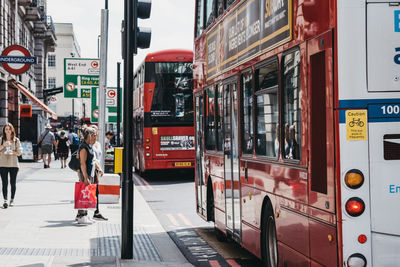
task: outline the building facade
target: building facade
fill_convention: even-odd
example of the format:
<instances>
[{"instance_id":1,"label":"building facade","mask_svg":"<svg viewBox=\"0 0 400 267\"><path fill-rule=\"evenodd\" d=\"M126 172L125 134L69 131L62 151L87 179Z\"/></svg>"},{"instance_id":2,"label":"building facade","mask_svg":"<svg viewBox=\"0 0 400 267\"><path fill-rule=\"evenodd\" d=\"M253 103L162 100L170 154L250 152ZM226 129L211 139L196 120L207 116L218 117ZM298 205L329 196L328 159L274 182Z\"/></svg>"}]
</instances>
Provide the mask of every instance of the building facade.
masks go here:
<instances>
[{"instance_id":1,"label":"building facade","mask_svg":"<svg viewBox=\"0 0 400 267\"><path fill-rule=\"evenodd\" d=\"M43 130L44 125L48 122L48 118L56 115L46 106L47 100L43 98L43 91L47 86L47 80L46 65L48 53L55 50L56 42L56 38L54 26L51 17L47 15L46 8L47 4L47 0L0 0L0 52L10 45L19 45L27 48L32 56L36 57L36 64L31 65L27 72L18 75L10 74L0 64L0 128L7 122L12 123L16 129L18 135L22 141L29 141L36 143L38 136ZM20 117L20 107L22 104L31 105L32 111L32 117Z\"/></svg>"},{"instance_id":2,"label":"building facade","mask_svg":"<svg viewBox=\"0 0 400 267\"><path fill-rule=\"evenodd\" d=\"M54 52L49 53L47 60L47 65L48 81L47 79L48 88L63 87L64 85L64 58L81 58L81 53L79 44L75 35L72 23L54 23L57 40L57 44ZM90 99L68 98L64 98L63 92L50 99L49 107L56 112L59 117L65 117L73 115L79 118L90 116Z\"/></svg>"},{"instance_id":3,"label":"building facade","mask_svg":"<svg viewBox=\"0 0 400 267\"><path fill-rule=\"evenodd\" d=\"M0 128L8 121L13 124L22 140L26 139L36 143L37 136L42 130L43 125L48 121L49 116L54 115L46 105L46 99L43 99L43 90L47 85L47 80L46 65L48 52L54 51L56 43L56 38L54 26L51 17L47 15L46 8L47 4L46 0L0 0L0 52L10 45L19 45L27 48L32 56L36 57L36 64L32 64L28 71L22 74L16 75L8 73L0 64ZM20 118L20 106L23 104L32 105L32 116L28 118Z\"/></svg>"}]
</instances>

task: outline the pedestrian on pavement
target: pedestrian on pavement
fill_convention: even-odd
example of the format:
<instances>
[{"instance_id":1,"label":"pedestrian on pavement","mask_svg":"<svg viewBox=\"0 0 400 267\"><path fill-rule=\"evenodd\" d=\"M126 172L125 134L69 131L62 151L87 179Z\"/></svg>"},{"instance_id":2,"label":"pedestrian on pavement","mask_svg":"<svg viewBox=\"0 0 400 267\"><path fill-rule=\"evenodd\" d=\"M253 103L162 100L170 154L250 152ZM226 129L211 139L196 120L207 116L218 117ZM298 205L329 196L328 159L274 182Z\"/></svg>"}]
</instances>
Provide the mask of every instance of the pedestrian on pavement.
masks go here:
<instances>
[{"instance_id":1,"label":"pedestrian on pavement","mask_svg":"<svg viewBox=\"0 0 400 267\"><path fill-rule=\"evenodd\" d=\"M79 148L80 168L80 172L78 172L79 178L80 181L85 183L86 186L90 184L94 183L94 168L96 168L96 164L93 164L94 158L94 152L92 146L96 139L96 134L95 130L91 127L86 127L82 132L83 140ZM90 224L94 221L88 218L87 210L78 210L77 220L79 224Z\"/></svg>"},{"instance_id":2,"label":"pedestrian on pavement","mask_svg":"<svg viewBox=\"0 0 400 267\"><path fill-rule=\"evenodd\" d=\"M45 127L45 131L41 134L39 138L38 143L41 143L41 152L44 165L44 168L50 168L51 156L53 149L53 144L57 149L57 145L56 143L54 134L51 132L51 128L53 128L48 123ZM46 154L47 156L47 166L46 163Z\"/></svg>"},{"instance_id":3,"label":"pedestrian on pavement","mask_svg":"<svg viewBox=\"0 0 400 267\"><path fill-rule=\"evenodd\" d=\"M53 132L55 139L56 142L57 144L60 137L57 131L57 129L53 129ZM59 160L57 159L59 158L57 153L57 149L55 145L53 145L53 149L54 157L55 160Z\"/></svg>"},{"instance_id":4,"label":"pedestrian on pavement","mask_svg":"<svg viewBox=\"0 0 400 267\"><path fill-rule=\"evenodd\" d=\"M80 143L78 135L76 134L74 130L70 130L68 137L70 144L71 156L79 147L79 143Z\"/></svg>"},{"instance_id":5,"label":"pedestrian on pavement","mask_svg":"<svg viewBox=\"0 0 400 267\"><path fill-rule=\"evenodd\" d=\"M61 130L59 139L57 141L57 154L60 160L61 164L61 168L65 168L66 166L66 161L68 157L69 147L70 143L68 138L66 137L65 132L66 131L62 131Z\"/></svg>"},{"instance_id":6,"label":"pedestrian on pavement","mask_svg":"<svg viewBox=\"0 0 400 267\"><path fill-rule=\"evenodd\" d=\"M16 183L17 175L19 168L18 158L16 158L22 154L22 149L20 141L16 136L14 126L10 123L6 123L3 128L0 143L0 173L2 181L2 189L4 201L3 208L8 208L8 172L10 175L11 195L10 206L13 206L16 189Z\"/></svg>"},{"instance_id":7,"label":"pedestrian on pavement","mask_svg":"<svg viewBox=\"0 0 400 267\"><path fill-rule=\"evenodd\" d=\"M112 131L108 131L107 133L106 131L105 144L105 151L107 151L110 147L111 149L111 139L113 138L114 134Z\"/></svg>"},{"instance_id":8,"label":"pedestrian on pavement","mask_svg":"<svg viewBox=\"0 0 400 267\"><path fill-rule=\"evenodd\" d=\"M98 135L98 126L94 125L89 126L92 127L95 131L96 139L94 139L94 144L93 142L92 146L94 153L94 162L95 166L94 175L94 183L98 185L99 184L99 180L103 175L103 171L101 167L101 158L103 154L103 151L100 144L97 139ZM99 220L103 220L107 221L108 219L101 214L99 210L99 201L97 201L97 204L96 209L94 213L93 219ZM96 190L96 198L99 199L99 189L97 185Z\"/></svg>"}]
</instances>

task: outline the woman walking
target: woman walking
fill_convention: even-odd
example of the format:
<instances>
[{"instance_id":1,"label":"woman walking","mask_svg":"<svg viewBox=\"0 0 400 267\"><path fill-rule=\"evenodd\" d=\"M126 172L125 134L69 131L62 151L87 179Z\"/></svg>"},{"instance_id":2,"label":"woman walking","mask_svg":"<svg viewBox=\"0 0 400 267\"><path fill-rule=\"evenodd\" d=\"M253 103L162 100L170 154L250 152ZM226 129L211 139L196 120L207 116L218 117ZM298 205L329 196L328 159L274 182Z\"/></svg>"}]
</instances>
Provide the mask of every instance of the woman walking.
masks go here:
<instances>
[{"instance_id":1,"label":"woman walking","mask_svg":"<svg viewBox=\"0 0 400 267\"><path fill-rule=\"evenodd\" d=\"M3 208L7 209L8 205L8 174L10 174L11 195L10 206L13 206L16 189L16 182L17 174L19 169L18 156L22 154L22 149L20 141L16 136L14 126L10 123L6 123L3 128L1 137L0 138L0 174L2 181L2 190L4 199Z\"/></svg>"},{"instance_id":2,"label":"woman walking","mask_svg":"<svg viewBox=\"0 0 400 267\"><path fill-rule=\"evenodd\" d=\"M56 142L57 152L58 157L60 160L61 164L61 168L65 168L66 166L66 161L68 157L69 151L68 146L69 148L70 143L69 139L66 137L65 132L66 131L61 131L60 135Z\"/></svg>"}]
</instances>

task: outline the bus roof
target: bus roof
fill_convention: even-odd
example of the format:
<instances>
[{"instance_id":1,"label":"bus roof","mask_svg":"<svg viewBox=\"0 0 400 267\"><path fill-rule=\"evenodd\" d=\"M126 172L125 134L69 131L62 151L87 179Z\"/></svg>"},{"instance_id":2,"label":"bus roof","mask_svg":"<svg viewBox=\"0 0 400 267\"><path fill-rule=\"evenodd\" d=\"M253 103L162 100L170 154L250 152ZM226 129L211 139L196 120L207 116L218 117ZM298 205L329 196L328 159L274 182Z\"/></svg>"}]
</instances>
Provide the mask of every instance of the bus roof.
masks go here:
<instances>
[{"instance_id":1,"label":"bus roof","mask_svg":"<svg viewBox=\"0 0 400 267\"><path fill-rule=\"evenodd\" d=\"M164 50L156 52L150 53L146 56L145 61L148 62L177 62L188 61L192 62L193 60L193 53L191 50L177 49L171 49L167 50Z\"/></svg>"}]
</instances>

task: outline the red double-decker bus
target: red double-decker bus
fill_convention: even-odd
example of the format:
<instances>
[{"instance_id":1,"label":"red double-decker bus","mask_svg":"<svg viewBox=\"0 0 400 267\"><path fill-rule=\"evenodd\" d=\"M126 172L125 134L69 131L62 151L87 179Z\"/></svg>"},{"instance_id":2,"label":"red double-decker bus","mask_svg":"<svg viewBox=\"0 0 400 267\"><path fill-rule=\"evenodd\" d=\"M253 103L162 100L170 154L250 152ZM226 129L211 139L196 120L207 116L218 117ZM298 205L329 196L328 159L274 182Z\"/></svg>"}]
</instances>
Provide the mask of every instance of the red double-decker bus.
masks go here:
<instances>
[{"instance_id":1,"label":"red double-decker bus","mask_svg":"<svg viewBox=\"0 0 400 267\"><path fill-rule=\"evenodd\" d=\"M134 108L133 112L134 120L134 161L135 170L141 173L151 170L168 169L181 169L194 168L194 143L193 100L193 78L192 74L193 56L193 51L175 49L149 53L144 61L137 69L134 76Z\"/></svg>"},{"instance_id":2,"label":"red double-decker bus","mask_svg":"<svg viewBox=\"0 0 400 267\"><path fill-rule=\"evenodd\" d=\"M400 188L398 179L400 154L400 100L399 67L400 1L341 0L196 0L194 72L196 144L196 185L197 213L207 221L214 221L218 237L229 236L262 260L266 266L396 266L400 261L400 215L396 211L400 203Z\"/></svg>"}]
</instances>

